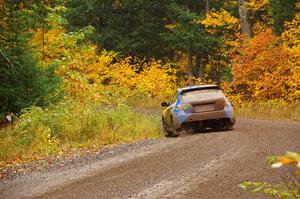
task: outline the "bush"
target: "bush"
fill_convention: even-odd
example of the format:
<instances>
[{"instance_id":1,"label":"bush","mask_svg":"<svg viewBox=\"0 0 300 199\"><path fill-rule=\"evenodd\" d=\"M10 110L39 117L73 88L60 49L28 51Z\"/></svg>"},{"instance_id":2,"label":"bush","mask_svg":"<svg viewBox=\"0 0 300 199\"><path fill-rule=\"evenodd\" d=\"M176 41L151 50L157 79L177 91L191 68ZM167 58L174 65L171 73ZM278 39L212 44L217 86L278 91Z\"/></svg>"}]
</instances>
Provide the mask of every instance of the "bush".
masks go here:
<instances>
[{"instance_id":1,"label":"bush","mask_svg":"<svg viewBox=\"0 0 300 199\"><path fill-rule=\"evenodd\" d=\"M114 108L91 104L84 104L77 102L66 102L56 105L52 105L47 109L43 109L39 107L32 107L23 111L23 113L17 121L14 126L6 128L0 130L0 161L4 162L8 162L16 160L29 160L57 153L64 148L76 148L82 146L90 146L94 145L98 146L126 142L139 139L154 138L161 136L160 124L160 120L158 116L145 115L134 111L125 105L120 105Z\"/></svg>"},{"instance_id":2,"label":"bush","mask_svg":"<svg viewBox=\"0 0 300 199\"><path fill-rule=\"evenodd\" d=\"M18 64L13 67L8 65L4 65L4 66L0 68L1 77L0 90L0 98L1 108L0 113L9 112L18 113L21 109L26 108L32 106L44 106L54 102L61 98L62 94L58 89L60 82L59 78L54 76L51 69L46 69L38 68L35 62L31 60L31 56L21 54L18 59L23 63ZM2 60L0 59L0 65Z\"/></svg>"}]
</instances>

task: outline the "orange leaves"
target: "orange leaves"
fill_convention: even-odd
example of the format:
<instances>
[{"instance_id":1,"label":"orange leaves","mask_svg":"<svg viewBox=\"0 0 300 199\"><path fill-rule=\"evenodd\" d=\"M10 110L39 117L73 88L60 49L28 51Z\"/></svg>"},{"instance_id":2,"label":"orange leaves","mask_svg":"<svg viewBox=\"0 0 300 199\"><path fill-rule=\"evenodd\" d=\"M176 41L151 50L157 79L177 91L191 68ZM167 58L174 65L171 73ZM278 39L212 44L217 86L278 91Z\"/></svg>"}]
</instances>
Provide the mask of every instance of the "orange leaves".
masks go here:
<instances>
[{"instance_id":1,"label":"orange leaves","mask_svg":"<svg viewBox=\"0 0 300 199\"><path fill-rule=\"evenodd\" d=\"M292 21L285 24L285 29L280 38L275 36L270 29L260 23L256 24L253 29L255 34L256 35L252 38L240 43L241 47L237 48L235 52L238 52L233 59L233 72L234 80L233 84L237 90L242 91L236 88L243 88L244 92L243 97L245 99L251 99L267 101L267 100L282 99L286 101L296 101L300 96L300 57L299 28L300 16L298 12Z\"/></svg>"},{"instance_id":2,"label":"orange leaves","mask_svg":"<svg viewBox=\"0 0 300 199\"><path fill-rule=\"evenodd\" d=\"M284 165L293 164L297 165L296 166L296 172L299 176L300 174L300 155L294 152L285 152L287 153L283 156L280 156L276 158L276 161L272 164L272 168L278 168Z\"/></svg>"},{"instance_id":3,"label":"orange leaves","mask_svg":"<svg viewBox=\"0 0 300 199\"><path fill-rule=\"evenodd\" d=\"M297 162L295 160L288 157L282 156L280 157L278 157L278 162L282 163L283 164L291 164Z\"/></svg>"},{"instance_id":4,"label":"orange leaves","mask_svg":"<svg viewBox=\"0 0 300 199\"><path fill-rule=\"evenodd\" d=\"M296 90L294 83L295 77L299 74L295 72L294 66L288 62L291 58L283 46L278 44L278 38L274 35L273 35L271 30L267 29L265 31L253 36L255 37L244 42L239 50L239 54L234 57L233 71L234 81L233 83L236 88L243 86L246 90L244 97L260 100L285 99L283 100L291 101L295 100L295 94Z\"/></svg>"}]
</instances>

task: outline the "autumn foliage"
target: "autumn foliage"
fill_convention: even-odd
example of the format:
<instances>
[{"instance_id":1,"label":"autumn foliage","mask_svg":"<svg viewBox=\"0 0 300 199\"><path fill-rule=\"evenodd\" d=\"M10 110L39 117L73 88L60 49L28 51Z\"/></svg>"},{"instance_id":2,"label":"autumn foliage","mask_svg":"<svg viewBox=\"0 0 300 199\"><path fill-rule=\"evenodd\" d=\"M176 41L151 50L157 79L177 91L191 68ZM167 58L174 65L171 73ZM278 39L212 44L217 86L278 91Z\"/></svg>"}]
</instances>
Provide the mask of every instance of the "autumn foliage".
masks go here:
<instances>
[{"instance_id":1,"label":"autumn foliage","mask_svg":"<svg viewBox=\"0 0 300 199\"><path fill-rule=\"evenodd\" d=\"M241 93L243 99L248 100L265 100L263 101L278 99L283 99L289 101L294 101L299 97L297 91L299 87L300 74L298 69L293 66L290 62L294 57L290 55L288 50L283 46L279 44L279 39L274 35L270 29L267 29L263 32L259 33L244 43L240 43L239 53L234 57L233 72L234 79L233 84L237 91Z\"/></svg>"},{"instance_id":2,"label":"autumn foliage","mask_svg":"<svg viewBox=\"0 0 300 199\"><path fill-rule=\"evenodd\" d=\"M57 64L56 74L65 80L69 96L86 100L85 96L89 96L94 102L101 102L105 101L106 96L101 95L104 90L108 89L109 85L113 85L132 91L127 93L122 97L127 98L138 93L145 95L152 98L162 99L166 98L173 93L176 87L176 71L172 69L170 64L163 63L162 61L152 59L150 60L144 60L137 58L120 56L117 52L102 50L98 53L97 46L89 42L86 42L85 36L93 31L92 27L85 28L78 32L68 33L61 23L56 19L50 18L49 21L50 28L44 32L40 29L37 30L35 36L32 41L32 45L36 47L36 52L43 61L44 65ZM44 42L40 42L43 36Z\"/></svg>"}]
</instances>

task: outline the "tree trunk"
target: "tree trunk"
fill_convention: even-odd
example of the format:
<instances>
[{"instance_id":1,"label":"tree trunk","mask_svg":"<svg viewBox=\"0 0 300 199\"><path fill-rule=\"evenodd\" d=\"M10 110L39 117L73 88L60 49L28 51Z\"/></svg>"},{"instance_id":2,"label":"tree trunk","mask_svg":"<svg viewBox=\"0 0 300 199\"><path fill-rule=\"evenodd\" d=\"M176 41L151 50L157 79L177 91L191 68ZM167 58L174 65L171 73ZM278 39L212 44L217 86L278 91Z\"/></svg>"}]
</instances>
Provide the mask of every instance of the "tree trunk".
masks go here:
<instances>
[{"instance_id":1,"label":"tree trunk","mask_svg":"<svg viewBox=\"0 0 300 199\"><path fill-rule=\"evenodd\" d=\"M199 54L197 54L196 59L196 68L197 66L198 77L202 79L204 76L203 74L204 70L203 65L201 59L201 55Z\"/></svg>"},{"instance_id":2,"label":"tree trunk","mask_svg":"<svg viewBox=\"0 0 300 199\"><path fill-rule=\"evenodd\" d=\"M210 3L209 5L210 1L208 0L206 0L206 5L205 10L206 16L209 12L210 8Z\"/></svg>"},{"instance_id":3,"label":"tree trunk","mask_svg":"<svg viewBox=\"0 0 300 199\"><path fill-rule=\"evenodd\" d=\"M191 46L191 44L189 44L187 48L187 58L188 72L190 76L193 76L193 69L194 71L193 64L193 56Z\"/></svg>"},{"instance_id":4,"label":"tree trunk","mask_svg":"<svg viewBox=\"0 0 300 199\"><path fill-rule=\"evenodd\" d=\"M3 11L4 13L5 5L5 0L0 0L0 13L1 15Z\"/></svg>"},{"instance_id":5,"label":"tree trunk","mask_svg":"<svg viewBox=\"0 0 300 199\"><path fill-rule=\"evenodd\" d=\"M238 0L239 6L239 12L240 22L242 30L242 34L247 34L245 35L249 38L251 37L251 33L250 26L248 22L248 16L247 7L245 2L247 1L245 0Z\"/></svg>"},{"instance_id":6,"label":"tree trunk","mask_svg":"<svg viewBox=\"0 0 300 199\"><path fill-rule=\"evenodd\" d=\"M194 73L193 60L192 46L191 41L188 41L187 50L187 63L189 77L190 76L192 77ZM190 11L189 2L186 0L186 11Z\"/></svg>"},{"instance_id":7,"label":"tree trunk","mask_svg":"<svg viewBox=\"0 0 300 199\"><path fill-rule=\"evenodd\" d=\"M203 56L200 55L202 54L197 53L196 56L196 67L195 72L197 76L198 77L202 79L204 76L204 69L205 65L203 61ZM206 0L205 10L205 14L207 15L209 14L210 6L210 0Z\"/></svg>"},{"instance_id":8,"label":"tree trunk","mask_svg":"<svg viewBox=\"0 0 300 199\"><path fill-rule=\"evenodd\" d=\"M45 26L44 21L43 19L42 26L42 61L45 61Z\"/></svg>"}]
</instances>

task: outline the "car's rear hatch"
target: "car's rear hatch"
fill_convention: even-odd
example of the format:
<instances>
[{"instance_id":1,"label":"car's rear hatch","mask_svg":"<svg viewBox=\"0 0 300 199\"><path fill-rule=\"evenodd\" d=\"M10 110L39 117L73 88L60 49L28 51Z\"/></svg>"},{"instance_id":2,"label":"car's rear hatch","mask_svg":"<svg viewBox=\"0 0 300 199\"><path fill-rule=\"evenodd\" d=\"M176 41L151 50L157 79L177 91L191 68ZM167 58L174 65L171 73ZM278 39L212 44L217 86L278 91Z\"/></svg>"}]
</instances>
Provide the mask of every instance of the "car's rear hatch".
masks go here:
<instances>
[{"instance_id":1,"label":"car's rear hatch","mask_svg":"<svg viewBox=\"0 0 300 199\"><path fill-rule=\"evenodd\" d=\"M195 113L202 112L214 111L219 110L223 110L225 105L225 99L224 95L222 91L218 89L204 89L200 90L197 90L183 93L182 96L182 100L183 104L188 104L192 105L194 114Z\"/></svg>"}]
</instances>

